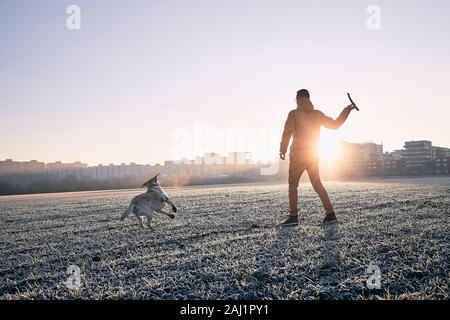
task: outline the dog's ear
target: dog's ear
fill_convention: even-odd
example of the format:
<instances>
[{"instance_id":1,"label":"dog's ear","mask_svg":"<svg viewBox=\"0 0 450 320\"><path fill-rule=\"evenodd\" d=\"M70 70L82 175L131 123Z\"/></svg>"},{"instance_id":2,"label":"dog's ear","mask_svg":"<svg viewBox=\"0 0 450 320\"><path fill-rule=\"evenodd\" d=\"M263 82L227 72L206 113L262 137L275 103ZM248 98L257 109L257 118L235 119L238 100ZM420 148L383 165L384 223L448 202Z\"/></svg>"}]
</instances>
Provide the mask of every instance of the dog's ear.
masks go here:
<instances>
[{"instance_id":1,"label":"dog's ear","mask_svg":"<svg viewBox=\"0 0 450 320\"><path fill-rule=\"evenodd\" d=\"M157 180L158 180L158 176L161 174L159 173L155 175L154 179Z\"/></svg>"},{"instance_id":2,"label":"dog's ear","mask_svg":"<svg viewBox=\"0 0 450 320\"><path fill-rule=\"evenodd\" d=\"M141 188L143 188L147 186L149 182L149 180L148 180L143 184L142 184Z\"/></svg>"}]
</instances>

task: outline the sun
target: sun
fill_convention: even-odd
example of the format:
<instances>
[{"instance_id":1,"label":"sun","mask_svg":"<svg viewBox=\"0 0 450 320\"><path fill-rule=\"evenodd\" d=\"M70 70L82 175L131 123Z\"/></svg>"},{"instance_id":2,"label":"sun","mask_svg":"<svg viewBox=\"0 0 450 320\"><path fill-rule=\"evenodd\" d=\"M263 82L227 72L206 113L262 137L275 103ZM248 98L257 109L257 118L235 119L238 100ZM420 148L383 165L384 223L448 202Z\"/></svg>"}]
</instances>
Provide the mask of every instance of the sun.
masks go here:
<instances>
[{"instance_id":1,"label":"sun","mask_svg":"<svg viewBox=\"0 0 450 320\"><path fill-rule=\"evenodd\" d=\"M321 135L320 139L319 148L318 146L319 152L320 160L327 162L334 161L338 158L339 151L338 144L338 138L332 133L334 132L328 132L324 131Z\"/></svg>"}]
</instances>

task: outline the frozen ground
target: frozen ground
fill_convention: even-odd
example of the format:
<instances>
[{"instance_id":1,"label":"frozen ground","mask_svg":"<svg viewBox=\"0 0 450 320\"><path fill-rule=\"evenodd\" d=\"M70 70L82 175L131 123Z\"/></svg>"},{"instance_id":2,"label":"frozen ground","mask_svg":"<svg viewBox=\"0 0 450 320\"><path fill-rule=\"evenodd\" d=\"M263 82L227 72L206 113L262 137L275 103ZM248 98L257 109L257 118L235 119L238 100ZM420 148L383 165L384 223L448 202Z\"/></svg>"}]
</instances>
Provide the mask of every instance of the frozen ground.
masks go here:
<instances>
[{"instance_id":1,"label":"frozen ground","mask_svg":"<svg viewBox=\"0 0 450 320\"><path fill-rule=\"evenodd\" d=\"M159 215L154 220L155 232L139 229L134 218L120 223L119 216L132 197L143 190L97 192L0 197L0 299L63 299L72 298L95 299L261 299L449 299L450 178L326 183L340 222L324 227L320 225L323 210L309 183L300 186L301 226L282 230L275 226L287 215L287 186L240 186L175 189L167 190L180 210L175 221ZM65 286L67 267L72 264L79 265L81 272L81 290L71 290ZM365 272L371 264L380 266L382 288L370 290L365 285L370 275Z\"/></svg>"}]
</instances>

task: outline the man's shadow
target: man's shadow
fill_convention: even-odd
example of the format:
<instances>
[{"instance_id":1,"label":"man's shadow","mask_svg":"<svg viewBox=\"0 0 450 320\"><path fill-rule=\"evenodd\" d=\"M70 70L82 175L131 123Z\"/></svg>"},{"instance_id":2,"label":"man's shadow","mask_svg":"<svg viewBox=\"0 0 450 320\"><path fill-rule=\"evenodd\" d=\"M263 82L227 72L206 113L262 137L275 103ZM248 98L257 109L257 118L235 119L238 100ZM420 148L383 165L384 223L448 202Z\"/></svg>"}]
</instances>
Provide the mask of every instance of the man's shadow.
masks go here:
<instances>
[{"instance_id":1,"label":"man's shadow","mask_svg":"<svg viewBox=\"0 0 450 320\"><path fill-rule=\"evenodd\" d=\"M293 234L299 231L297 227L278 227L270 245L262 247L259 251L255 253L256 265L256 271L250 275L253 280L248 283L245 289L246 294L245 299L253 299L270 298L271 292L270 287L274 280L273 278L275 275L271 272L275 269L282 269L286 267L284 264L284 255L291 250L290 245L296 245L289 242Z\"/></svg>"},{"instance_id":2,"label":"man's shadow","mask_svg":"<svg viewBox=\"0 0 450 320\"><path fill-rule=\"evenodd\" d=\"M327 223L323 225L324 239L324 244L321 257L322 257L322 268L339 268L341 262L340 255L340 239L341 241L339 226L338 222L333 222L331 223Z\"/></svg>"},{"instance_id":3,"label":"man's shadow","mask_svg":"<svg viewBox=\"0 0 450 320\"><path fill-rule=\"evenodd\" d=\"M256 263L256 271L251 274L253 281L249 281L244 291L246 292L245 296L240 298L249 299L271 298L271 287L272 283L277 282L277 274L272 272L276 269L286 269L285 260L286 256L292 251L294 246L302 245L292 240L294 234L300 232L298 227L278 227L272 241L269 246L262 247L259 251L255 253ZM320 258L322 264L318 268L331 270L340 268L340 238L339 225L336 221L332 223L328 223L322 226L323 229L324 241ZM298 263L303 257L296 257Z\"/></svg>"}]
</instances>

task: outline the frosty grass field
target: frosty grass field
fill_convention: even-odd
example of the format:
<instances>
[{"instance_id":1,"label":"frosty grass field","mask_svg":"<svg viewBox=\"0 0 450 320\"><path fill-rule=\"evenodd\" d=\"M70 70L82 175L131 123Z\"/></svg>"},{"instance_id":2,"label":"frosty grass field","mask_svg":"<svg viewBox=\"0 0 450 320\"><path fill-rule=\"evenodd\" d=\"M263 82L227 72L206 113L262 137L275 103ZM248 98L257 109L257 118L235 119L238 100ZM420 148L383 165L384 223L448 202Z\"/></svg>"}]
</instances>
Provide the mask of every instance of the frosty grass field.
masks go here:
<instances>
[{"instance_id":1,"label":"frosty grass field","mask_svg":"<svg viewBox=\"0 0 450 320\"><path fill-rule=\"evenodd\" d=\"M136 218L119 222L120 215L132 197L145 190L109 191L0 197L0 299L65 299L69 298L96 299L361 299L449 299L450 182L448 178L410 179L358 182L326 182L340 222L324 227L320 225L323 213L318 199L308 182L300 186L301 221L299 227L281 229L275 226L287 215L287 185L253 185L166 189L180 210L175 220L158 214L153 221L156 231L138 229ZM67 267L72 264L80 266L82 286L80 290L70 290L65 285ZM370 264L379 265L381 272L381 289L368 290L366 270Z\"/></svg>"}]
</instances>

